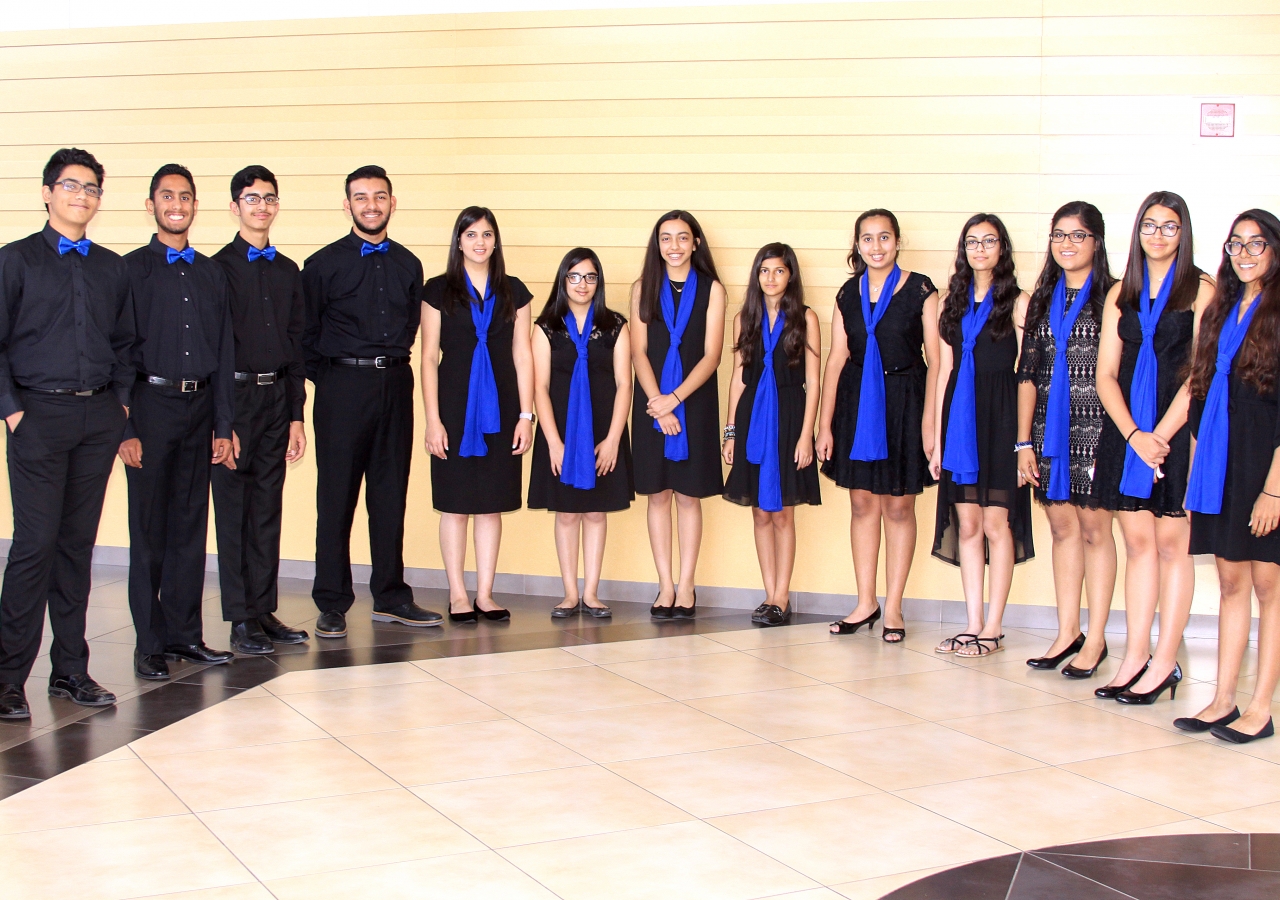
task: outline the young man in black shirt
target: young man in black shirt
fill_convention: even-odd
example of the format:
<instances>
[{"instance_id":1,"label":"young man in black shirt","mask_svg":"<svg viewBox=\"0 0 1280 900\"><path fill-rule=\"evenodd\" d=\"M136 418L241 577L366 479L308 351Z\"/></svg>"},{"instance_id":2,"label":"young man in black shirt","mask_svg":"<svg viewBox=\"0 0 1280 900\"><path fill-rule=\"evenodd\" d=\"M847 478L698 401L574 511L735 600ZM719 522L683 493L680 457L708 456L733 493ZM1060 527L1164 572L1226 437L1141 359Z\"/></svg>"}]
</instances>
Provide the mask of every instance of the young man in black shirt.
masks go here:
<instances>
[{"instance_id":1,"label":"young man in black shirt","mask_svg":"<svg viewBox=\"0 0 1280 900\"><path fill-rule=\"evenodd\" d=\"M89 652L85 637L91 559L106 488L128 411L134 375L129 358L135 336L127 270L120 256L88 240L85 230L100 206L105 170L87 151L71 148L55 152L44 169L42 194L50 220L42 231L0 248L0 414L8 424L8 471L14 519L13 537L0 595L0 719L27 719L30 715L24 687L39 649L47 605L53 632L49 694L87 706L111 705L116 698L87 675Z\"/></svg>"},{"instance_id":2,"label":"young man in black shirt","mask_svg":"<svg viewBox=\"0 0 1280 900\"><path fill-rule=\"evenodd\" d=\"M276 617L283 490L287 463L302 459L306 445L303 423L305 376L300 343L305 308L298 266L270 244L269 231L280 207L277 178L263 166L249 166L232 176L230 212L240 221L239 234L212 258L223 266L229 285L236 360L232 466L213 467L212 476L223 619L231 623L231 649L237 652L258 655L274 653L274 643L301 643L308 639L307 632L288 627Z\"/></svg>"},{"instance_id":3,"label":"young man in black shirt","mask_svg":"<svg viewBox=\"0 0 1280 900\"><path fill-rule=\"evenodd\" d=\"M404 581L402 545L413 438L413 377L409 359L421 316L422 265L410 250L387 238L388 223L396 204L390 179L381 167L365 166L347 176L344 209L353 217L353 231L309 257L302 272L307 315L302 343L308 377L315 383L314 423L318 474L316 573L312 596L321 613L315 628L319 638L338 638L347 634L345 615L354 602L349 549L350 532L362 480L365 484L372 568L373 620L419 627L440 625L443 616L415 605L411 587Z\"/></svg>"},{"instance_id":4,"label":"young man in black shirt","mask_svg":"<svg viewBox=\"0 0 1280 900\"><path fill-rule=\"evenodd\" d=\"M146 680L168 679L167 658L205 664L227 663L234 655L204 645L201 619L207 530L210 465L235 465L231 443L234 411L234 346L227 281L221 266L188 246L188 232L198 208L193 177L185 167L168 163L153 176L146 205L159 229L149 244L127 255L137 337L133 354L136 377L132 410L119 451L128 479L130 546L129 600L136 633L135 673Z\"/></svg>"}]
</instances>

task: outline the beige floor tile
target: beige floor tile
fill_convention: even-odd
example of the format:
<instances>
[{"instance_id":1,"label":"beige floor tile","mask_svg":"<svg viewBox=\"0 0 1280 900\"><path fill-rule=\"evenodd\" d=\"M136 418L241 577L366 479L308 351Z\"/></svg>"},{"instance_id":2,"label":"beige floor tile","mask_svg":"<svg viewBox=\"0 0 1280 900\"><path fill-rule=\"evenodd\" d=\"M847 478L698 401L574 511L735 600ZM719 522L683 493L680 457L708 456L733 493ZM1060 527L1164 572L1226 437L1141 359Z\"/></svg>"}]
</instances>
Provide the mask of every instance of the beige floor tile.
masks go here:
<instances>
[{"instance_id":1,"label":"beige floor tile","mask_svg":"<svg viewBox=\"0 0 1280 900\"><path fill-rule=\"evenodd\" d=\"M931 721L945 721L962 711L969 716L1064 702L1060 698L959 666L954 666L946 670L849 682L839 685L842 689Z\"/></svg>"},{"instance_id":2,"label":"beige floor tile","mask_svg":"<svg viewBox=\"0 0 1280 900\"><path fill-rule=\"evenodd\" d=\"M353 870L274 881L268 884L276 900L557 900L554 895L493 851L484 851L435 859L361 868Z\"/></svg>"},{"instance_id":3,"label":"beige floor tile","mask_svg":"<svg viewBox=\"0 0 1280 900\"><path fill-rule=\"evenodd\" d=\"M707 633L704 637L737 650L750 650L794 644L817 643L837 640L829 633L829 623L813 623L802 625Z\"/></svg>"},{"instance_id":4,"label":"beige floor tile","mask_svg":"<svg viewBox=\"0 0 1280 900\"><path fill-rule=\"evenodd\" d=\"M227 699L230 700L255 699L260 699L273 696L264 685L259 685L235 694Z\"/></svg>"},{"instance_id":5,"label":"beige floor tile","mask_svg":"<svg viewBox=\"0 0 1280 900\"><path fill-rule=\"evenodd\" d=\"M814 686L741 694L735 694L685 701L688 705L772 741L783 741L917 723L919 718L829 685Z\"/></svg>"},{"instance_id":6,"label":"beige floor tile","mask_svg":"<svg viewBox=\"0 0 1280 900\"><path fill-rule=\"evenodd\" d=\"M959 665L983 667L1008 662L1011 658L1025 664L1025 659L1041 655L1048 646L1042 637L1025 633L1016 629L1006 629L1004 638L1001 642L1003 650L980 657L965 657L955 654L933 654ZM934 647L939 642L935 640Z\"/></svg>"},{"instance_id":7,"label":"beige floor tile","mask_svg":"<svg viewBox=\"0 0 1280 900\"><path fill-rule=\"evenodd\" d=\"M138 755L128 746L124 746L89 761L89 764L112 762L139 759Z\"/></svg>"},{"instance_id":8,"label":"beige floor tile","mask_svg":"<svg viewBox=\"0 0 1280 900\"><path fill-rule=\"evenodd\" d=\"M472 723L376 734L351 736L342 739L344 744L405 786L449 782L562 768L588 764L589 760L521 723L506 719L498 721Z\"/></svg>"},{"instance_id":9,"label":"beige floor tile","mask_svg":"<svg viewBox=\"0 0 1280 900\"><path fill-rule=\"evenodd\" d=\"M948 866L1010 852L1009 846L889 794L878 794L713 819L710 824L822 884L836 884L861 878L882 876L934 866Z\"/></svg>"},{"instance_id":10,"label":"beige floor tile","mask_svg":"<svg viewBox=\"0 0 1280 900\"><path fill-rule=\"evenodd\" d=\"M502 855L565 900L652 900L656 898L695 898L699 900L751 900L781 893L812 889L820 886L797 872L700 821L689 822L506 849ZM672 854L678 848L678 861Z\"/></svg>"},{"instance_id":11,"label":"beige floor tile","mask_svg":"<svg viewBox=\"0 0 1280 900\"><path fill-rule=\"evenodd\" d=\"M895 791L932 784L956 781L1041 767L1038 761L933 723L920 724L786 742L785 747L817 762L884 790Z\"/></svg>"},{"instance_id":12,"label":"beige floor tile","mask_svg":"<svg viewBox=\"0 0 1280 900\"><path fill-rule=\"evenodd\" d=\"M1188 818L1157 826L1101 836L1103 840L1125 839L1135 837L1144 837L1170 835L1224 833L1229 833L1233 830L1204 820L1196 818Z\"/></svg>"},{"instance_id":13,"label":"beige floor tile","mask_svg":"<svg viewBox=\"0 0 1280 900\"><path fill-rule=\"evenodd\" d=\"M1071 679L1062 676L1060 670L1037 670L1026 665L1025 660L1016 658L985 666L980 670L985 674L993 675L1020 685L1067 699L1093 702L1095 689L1108 683L1123 662L1119 656L1110 656L1100 664L1098 671L1091 679Z\"/></svg>"},{"instance_id":14,"label":"beige floor tile","mask_svg":"<svg viewBox=\"0 0 1280 900\"><path fill-rule=\"evenodd\" d=\"M1175 718L1195 715L1212 701L1216 689L1213 684L1201 683L1184 683L1179 686L1176 699L1171 700L1167 691L1154 705L1127 705L1112 701L1093 699L1085 701L1090 706L1112 715L1120 716L1178 734L1186 734L1177 730L1172 723ZM1241 710L1248 705L1249 699L1248 695L1237 694Z\"/></svg>"},{"instance_id":15,"label":"beige floor tile","mask_svg":"<svg viewBox=\"0 0 1280 900\"><path fill-rule=\"evenodd\" d=\"M523 720L526 725L593 761L601 763L720 749L762 743L759 737L683 704L668 702L527 718Z\"/></svg>"},{"instance_id":16,"label":"beige floor tile","mask_svg":"<svg viewBox=\"0 0 1280 900\"><path fill-rule=\"evenodd\" d=\"M336 740L321 740L162 756L147 762L165 784L185 803L196 812L389 789L398 785Z\"/></svg>"},{"instance_id":17,"label":"beige floor tile","mask_svg":"<svg viewBox=\"0 0 1280 900\"><path fill-rule=\"evenodd\" d=\"M1280 766L1201 741L1196 741L1176 746L1108 757L1073 764L1065 768L1093 780L1197 817L1203 817L1240 808L1280 800Z\"/></svg>"},{"instance_id":18,"label":"beige floor tile","mask_svg":"<svg viewBox=\"0 0 1280 900\"><path fill-rule=\"evenodd\" d=\"M687 820L690 816L613 773L594 765L566 769L417 787L412 790L446 816L491 847L499 848L658 825Z\"/></svg>"},{"instance_id":19,"label":"beige floor tile","mask_svg":"<svg viewBox=\"0 0 1280 900\"><path fill-rule=\"evenodd\" d=\"M743 653L727 653L615 664L605 667L614 673L678 700L815 685L819 682L795 672L760 660Z\"/></svg>"},{"instance_id":20,"label":"beige floor tile","mask_svg":"<svg viewBox=\"0 0 1280 900\"><path fill-rule=\"evenodd\" d=\"M308 740L322 739L328 736L325 731L279 699L269 697L217 704L141 738L130 745L137 754L144 759L169 754Z\"/></svg>"},{"instance_id":21,"label":"beige floor tile","mask_svg":"<svg viewBox=\"0 0 1280 900\"><path fill-rule=\"evenodd\" d=\"M146 898L130 898L130 900L276 900L262 883L256 882L224 887L147 896Z\"/></svg>"},{"instance_id":22,"label":"beige floor tile","mask_svg":"<svg viewBox=\"0 0 1280 900\"><path fill-rule=\"evenodd\" d=\"M522 718L581 710L640 705L664 701L666 697L612 673L584 663L579 667L459 679L453 684L470 695L510 716Z\"/></svg>"},{"instance_id":23,"label":"beige floor tile","mask_svg":"<svg viewBox=\"0 0 1280 900\"><path fill-rule=\"evenodd\" d=\"M413 665L443 680L451 682L461 679L479 676L521 673L589 665L588 661L559 648L484 654L415 661Z\"/></svg>"},{"instance_id":24,"label":"beige floor tile","mask_svg":"<svg viewBox=\"0 0 1280 900\"><path fill-rule=\"evenodd\" d=\"M875 788L774 744L613 763L607 767L630 781L699 818L707 818L851 797L876 792Z\"/></svg>"},{"instance_id":25,"label":"beige floor tile","mask_svg":"<svg viewBox=\"0 0 1280 900\"><path fill-rule=\"evenodd\" d=\"M848 900L879 900L891 892L928 876L946 870L943 867L925 869L834 885L832 889Z\"/></svg>"},{"instance_id":26,"label":"beige floor tile","mask_svg":"<svg viewBox=\"0 0 1280 900\"><path fill-rule=\"evenodd\" d=\"M810 890L773 895L763 900L841 900L841 895L828 888L816 888Z\"/></svg>"},{"instance_id":27,"label":"beige floor tile","mask_svg":"<svg viewBox=\"0 0 1280 900\"><path fill-rule=\"evenodd\" d=\"M1146 828L1187 818L1177 811L1054 767L930 786L899 792L898 796L1023 850L1094 839L1118 830Z\"/></svg>"},{"instance_id":28,"label":"beige floor tile","mask_svg":"<svg viewBox=\"0 0 1280 900\"><path fill-rule=\"evenodd\" d=\"M430 682L437 679L410 661L384 664L320 669L289 672L266 683L263 687L273 695L282 696L304 693L422 682Z\"/></svg>"},{"instance_id":29,"label":"beige floor tile","mask_svg":"<svg viewBox=\"0 0 1280 900\"><path fill-rule=\"evenodd\" d=\"M447 684L433 681L287 695L283 700L329 733L338 736L396 731L423 727L502 719L500 712Z\"/></svg>"},{"instance_id":30,"label":"beige floor tile","mask_svg":"<svg viewBox=\"0 0 1280 900\"><path fill-rule=\"evenodd\" d=\"M880 642L843 640L809 644L797 644L747 651L751 656L792 670L824 682L832 683L886 676L947 669L951 664L944 660Z\"/></svg>"},{"instance_id":31,"label":"beige floor tile","mask_svg":"<svg viewBox=\"0 0 1280 900\"><path fill-rule=\"evenodd\" d=\"M684 656L731 652L731 647L699 635L683 635L674 637L601 643L563 648L568 652L596 665Z\"/></svg>"},{"instance_id":32,"label":"beige floor tile","mask_svg":"<svg viewBox=\"0 0 1280 900\"><path fill-rule=\"evenodd\" d=\"M263 881L484 850L483 845L409 791L398 789L202 813L200 819L256 877Z\"/></svg>"},{"instance_id":33,"label":"beige floor tile","mask_svg":"<svg viewBox=\"0 0 1280 900\"><path fill-rule=\"evenodd\" d=\"M1205 821L1241 833L1273 833L1280 832L1280 801L1263 804L1234 810L1205 817Z\"/></svg>"},{"instance_id":34,"label":"beige floor tile","mask_svg":"<svg viewBox=\"0 0 1280 900\"><path fill-rule=\"evenodd\" d=\"M13 835L0 842L0 868L4 870L3 896L17 900L64 897L79 900L116 900L253 882L252 876L194 816L187 815L69 828L56 832L57 852L53 850L54 837L44 831ZM66 847L74 847L74 859L67 858Z\"/></svg>"},{"instance_id":35,"label":"beige floor tile","mask_svg":"<svg viewBox=\"0 0 1280 900\"><path fill-rule=\"evenodd\" d=\"M1217 676L1217 641L1213 639L1197 638L1184 638L1184 643L1177 656L1186 677L1200 681L1215 681ZM1252 676L1257 672L1257 653L1255 648L1251 647L1246 650L1241 666L1241 675Z\"/></svg>"},{"instance_id":36,"label":"beige floor tile","mask_svg":"<svg viewBox=\"0 0 1280 900\"><path fill-rule=\"evenodd\" d=\"M146 818L187 814L189 810L142 761L135 758L75 767L8 798L0 806L0 835L107 823Z\"/></svg>"}]
</instances>

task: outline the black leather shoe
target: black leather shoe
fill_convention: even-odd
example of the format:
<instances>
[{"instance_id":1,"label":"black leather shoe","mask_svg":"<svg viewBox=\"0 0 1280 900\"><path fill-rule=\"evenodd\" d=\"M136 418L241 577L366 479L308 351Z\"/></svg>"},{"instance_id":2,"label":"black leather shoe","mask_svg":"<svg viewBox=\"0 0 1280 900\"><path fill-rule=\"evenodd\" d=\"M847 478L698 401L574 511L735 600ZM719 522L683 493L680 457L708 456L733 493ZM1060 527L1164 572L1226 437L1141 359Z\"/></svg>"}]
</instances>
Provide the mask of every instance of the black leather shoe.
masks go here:
<instances>
[{"instance_id":1,"label":"black leather shoe","mask_svg":"<svg viewBox=\"0 0 1280 900\"><path fill-rule=\"evenodd\" d=\"M1269 738L1275 735L1274 720L1270 717L1261 730L1254 734L1247 734L1226 726L1214 726L1210 733L1216 738L1237 744L1245 744L1255 740Z\"/></svg>"},{"instance_id":2,"label":"black leather shoe","mask_svg":"<svg viewBox=\"0 0 1280 900\"><path fill-rule=\"evenodd\" d=\"M168 680L170 676L169 669L163 654L143 654L135 652L134 658L135 662L135 675L140 678L153 681Z\"/></svg>"},{"instance_id":3,"label":"black leather shoe","mask_svg":"<svg viewBox=\"0 0 1280 900\"><path fill-rule=\"evenodd\" d=\"M600 619L612 617L612 610L606 604L595 608L585 603L581 603L581 613L582 615Z\"/></svg>"},{"instance_id":4,"label":"black leather shoe","mask_svg":"<svg viewBox=\"0 0 1280 900\"><path fill-rule=\"evenodd\" d=\"M440 626L444 620L441 614L419 607L415 602L407 602L395 608L384 611L374 610L372 614L372 621L376 622L393 623L416 627Z\"/></svg>"},{"instance_id":5,"label":"black leather shoe","mask_svg":"<svg viewBox=\"0 0 1280 900\"><path fill-rule=\"evenodd\" d=\"M1067 658L1080 652L1085 642L1085 636L1082 632L1071 644L1059 653L1053 656L1045 656L1028 659L1025 663L1030 667L1042 670L1054 670Z\"/></svg>"},{"instance_id":6,"label":"black leather shoe","mask_svg":"<svg viewBox=\"0 0 1280 900\"><path fill-rule=\"evenodd\" d=\"M115 695L98 684L88 674L77 674L66 676L51 676L47 693L51 696L69 700L79 706L98 707L114 705L117 699Z\"/></svg>"},{"instance_id":7,"label":"black leather shoe","mask_svg":"<svg viewBox=\"0 0 1280 900\"><path fill-rule=\"evenodd\" d=\"M304 630L291 628L283 623L271 612L258 617L258 623L269 639L274 643L290 644L306 642L309 638L308 632Z\"/></svg>"},{"instance_id":8,"label":"black leather shoe","mask_svg":"<svg viewBox=\"0 0 1280 900\"><path fill-rule=\"evenodd\" d=\"M230 645L233 652L249 655L268 655L275 652L274 645L256 619L236 621L232 623L230 634Z\"/></svg>"},{"instance_id":9,"label":"black leather shoe","mask_svg":"<svg viewBox=\"0 0 1280 900\"><path fill-rule=\"evenodd\" d=\"M1093 666L1087 668L1075 666L1074 661L1062 667L1061 674L1064 677L1074 679L1084 679L1092 677L1097 671L1102 662L1107 659L1109 652L1108 646L1104 643L1104 647L1097 660Z\"/></svg>"},{"instance_id":10,"label":"black leather shoe","mask_svg":"<svg viewBox=\"0 0 1280 900\"><path fill-rule=\"evenodd\" d=\"M1179 730L1196 733L1203 733L1217 727L1225 727L1239 719L1241 715L1237 707L1219 719L1212 721L1206 721L1193 717L1184 717L1176 718L1173 723Z\"/></svg>"},{"instance_id":11,"label":"black leather shoe","mask_svg":"<svg viewBox=\"0 0 1280 900\"><path fill-rule=\"evenodd\" d=\"M649 611L652 618L665 619L670 619L673 615L673 606L661 606L657 603L661 596L660 591Z\"/></svg>"},{"instance_id":12,"label":"black leather shoe","mask_svg":"<svg viewBox=\"0 0 1280 900\"><path fill-rule=\"evenodd\" d=\"M683 606L676 603L672 608L672 618L693 618L696 614L696 588L693 592L692 602L690 606Z\"/></svg>"},{"instance_id":13,"label":"black leather shoe","mask_svg":"<svg viewBox=\"0 0 1280 900\"><path fill-rule=\"evenodd\" d=\"M1117 702L1128 705L1151 705L1155 703L1166 689L1170 691L1171 700L1176 698L1177 685L1182 681L1183 675L1179 663L1175 663L1173 671L1154 689L1145 693L1139 693L1130 689L1118 694L1115 698Z\"/></svg>"},{"instance_id":14,"label":"black leather shoe","mask_svg":"<svg viewBox=\"0 0 1280 900\"><path fill-rule=\"evenodd\" d=\"M316 633L318 638L334 639L343 637L347 635L347 628L344 613L332 610L321 614L316 623Z\"/></svg>"},{"instance_id":15,"label":"black leather shoe","mask_svg":"<svg viewBox=\"0 0 1280 900\"><path fill-rule=\"evenodd\" d=\"M183 660L199 664L217 665L230 662L234 657L233 652L214 650L202 642L194 644L166 646L164 655L168 659L177 661Z\"/></svg>"},{"instance_id":16,"label":"black leather shoe","mask_svg":"<svg viewBox=\"0 0 1280 900\"><path fill-rule=\"evenodd\" d=\"M30 713L23 686L24 685L8 683L0 685L0 719L7 720L21 720L30 718Z\"/></svg>"},{"instance_id":17,"label":"black leather shoe","mask_svg":"<svg viewBox=\"0 0 1280 900\"><path fill-rule=\"evenodd\" d=\"M791 609L788 605L786 611L775 605L768 605L758 624L768 627L779 626L789 624L791 617Z\"/></svg>"},{"instance_id":18,"label":"black leather shoe","mask_svg":"<svg viewBox=\"0 0 1280 900\"><path fill-rule=\"evenodd\" d=\"M763 616L770 605L767 600L759 605L751 614L751 622L758 625L761 621Z\"/></svg>"},{"instance_id":19,"label":"black leather shoe","mask_svg":"<svg viewBox=\"0 0 1280 900\"><path fill-rule=\"evenodd\" d=\"M560 619L561 618L570 618L581 614L582 610L582 605L580 601L576 606L568 607L557 606L553 607L550 614L552 618Z\"/></svg>"},{"instance_id":20,"label":"black leather shoe","mask_svg":"<svg viewBox=\"0 0 1280 900\"><path fill-rule=\"evenodd\" d=\"M1095 689L1095 697L1102 699L1115 700L1122 693L1129 690L1146 672L1151 662L1150 657L1148 661L1134 677L1127 682L1121 685L1108 685Z\"/></svg>"}]
</instances>

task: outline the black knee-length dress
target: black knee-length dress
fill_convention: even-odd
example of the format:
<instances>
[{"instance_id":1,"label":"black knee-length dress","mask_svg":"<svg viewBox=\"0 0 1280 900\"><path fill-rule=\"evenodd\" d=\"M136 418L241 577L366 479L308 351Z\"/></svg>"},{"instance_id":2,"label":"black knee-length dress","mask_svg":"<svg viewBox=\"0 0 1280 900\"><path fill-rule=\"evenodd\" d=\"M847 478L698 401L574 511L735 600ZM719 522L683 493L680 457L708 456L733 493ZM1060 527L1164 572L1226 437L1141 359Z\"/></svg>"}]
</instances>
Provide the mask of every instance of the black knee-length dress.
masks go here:
<instances>
[{"instance_id":1,"label":"black knee-length dress","mask_svg":"<svg viewBox=\"0 0 1280 900\"><path fill-rule=\"evenodd\" d=\"M869 491L873 494L899 496L919 494L933 483L923 445L922 431L928 370L923 354L923 308L926 298L937 290L929 278L921 273L910 272L875 330L884 368L887 458L871 462L849 459L855 436L867 339L867 333L861 305L860 278L849 278L835 297L843 319L849 356L839 375L832 426L833 446L832 457L822 464L821 472L843 488Z\"/></svg>"},{"instance_id":2,"label":"black knee-length dress","mask_svg":"<svg viewBox=\"0 0 1280 900\"><path fill-rule=\"evenodd\" d=\"M959 565L959 521L955 505L965 503L1006 508L1014 541L1015 562L1020 563L1034 557L1030 488L1018 485L1015 445L1017 441L1017 383L1018 339L1014 331L996 340L992 340L992 323L988 320L974 345L974 368L977 446L979 462L978 483L967 485L955 484L949 471L942 469L938 490L933 555L946 562ZM958 323L948 342L952 347L954 363L945 391L942 414L940 440L945 455L950 408L960 366L962 350L961 330Z\"/></svg>"},{"instance_id":3,"label":"black knee-length dress","mask_svg":"<svg viewBox=\"0 0 1280 900\"><path fill-rule=\"evenodd\" d=\"M684 400L688 446L688 459L676 462L664 457L665 440L663 433L654 427L654 420L647 412L648 398L637 379L634 385L631 431L636 493L653 494L669 490L691 497L702 498L721 495L725 487L720 457L720 427L717 377L713 376ZM704 357L707 318L712 278L699 276L693 308L680 347L680 355L686 377ZM647 324L647 358L659 382L671 338L661 314ZM672 282L673 297L677 307L689 300L683 296L683 283Z\"/></svg>"},{"instance_id":4,"label":"black knee-length dress","mask_svg":"<svg viewBox=\"0 0 1280 900\"><path fill-rule=\"evenodd\" d=\"M625 426L620 440L615 468L605 475L597 475L595 488L584 490L565 484L551 470L549 449L544 429L550 424L544 421L539 426L534 442L528 504L530 508L570 513L609 512L627 509L635 498L629 431ZM598 445L607 435L611 426L617 390L613 363L615 347L626 319L617 315L615 322L603 331L596 326L588 339L588 365L594 438ZM571 379L577 359L577 347L564 329L551 329L543 324L542 329L551 345L551 371L549 391L559 436L567 419Z\"/></svg>"},{"instance_id":5,"label":"black knee-length dress","mask_svg":"<svg viewBox=\"0 0 1280 900\"><path fill-rule=\"evenodd\" d=\"M489 327L488 346L497 387L501 425L499 433L485 435L488 453L480 457L462 457L458 455L463 435L473 353L478 343L470 311L465 305L448 312L444 274L427 280L424 290L424 301L441 312L440 359L438 371L438 400L440 416L448 436L447 459L431 458L432 505L438 512L477 515L517 511L522 505L522 458L512 453L513 435L520 411L518 383L513 356L514 322L507 318L507 301L517 310L527 306L533 296L524 284L512 275L506 278L510 301L499 300Z\"/></svg>"},{"instance_id":6,"label":"black knee-length dress","mask_svg":"<svg viewBox=\"0 0 1280 900\"><path fill-rule=\"evenodd\" d=\"M820 505L821 499L817 465L814 459L803 469L797 470L794 453L803 431L807 395L805 385L805 361L803 357L794 365L790 365L780 339L771 358L778 394L778 447L782 506ZM763 371L763 336L757 336L752 361L743 371L744 389L735 411L736 436L734 450L734 462L727 479L723 497L730 502L745 506L759 506L759 475L761 466L747 461L746 447L756 393Z\"/></svg>"}]
</instances>

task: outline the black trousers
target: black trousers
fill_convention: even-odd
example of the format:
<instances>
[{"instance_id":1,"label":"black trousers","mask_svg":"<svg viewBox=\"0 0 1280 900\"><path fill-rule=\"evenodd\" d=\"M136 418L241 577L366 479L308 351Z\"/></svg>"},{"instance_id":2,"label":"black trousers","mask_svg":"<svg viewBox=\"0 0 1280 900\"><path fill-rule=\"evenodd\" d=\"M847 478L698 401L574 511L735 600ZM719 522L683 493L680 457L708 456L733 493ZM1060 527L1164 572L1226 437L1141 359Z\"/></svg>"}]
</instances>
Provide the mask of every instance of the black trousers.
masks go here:
<instances>
[{"instance_id":1,"label":"black trousers","mask_svg":"<svg viewBox=\"0 0 1280 900\"><path fill-rule=\"evenodd\" d=\"M51 658L53 675L86 674L89 652L85 637L85 620L91 581L91 561L106 489L126 419L125 411L111 391L87 398L20 391L25 414L16 431L8 435L7 456L14 522L13 538L0 592L0 683L25 683L39 651L47 606L53 633Z\"/></svg>"},{"instance_id":2,"label":"black trousers","mask_svg":"<svg viewBox=\"0 0 1280 900\"><path fill-rule=\"evenodd\" d=\"M234 429L241 450L234 471L219 464L211 472L223 618L230 623L276 612L283 494L291 416L283 380L269 386L238 382L236 388Z\"/></svg>"},{"instance_id":3,"label":"black trousers","mask_svg":"<svg viewBox=\"0 0 1280 900\"><path fill-rule=\"evenodd\" d=\"M135 628L138 653L161 654L166 645L199 643L203 640L201 610L203 595L213 428L213 400L211 390L183 393L176 389L140 383L136 384L131 412L142 447L142 468L125 467L128 481L130 546L129 600Z\"/></svg>"},{"instance_id":4,"label":"black trousers","mask_svg":"<svg viewBox=\"0 0 1280 900\"><path fill-rule=\"evenodd\" d=\"M316 387L314 406L315 451L318 472L316 573L312 596L319 610L347 612L354 602L350 561L350 533L363 479L365 486L372 568L370 585L375 609L387 611L414 599L403 577L404 518L413 442L413 374L408 364L385 369L326 366Z\"/></svg>"}]
</instances>

